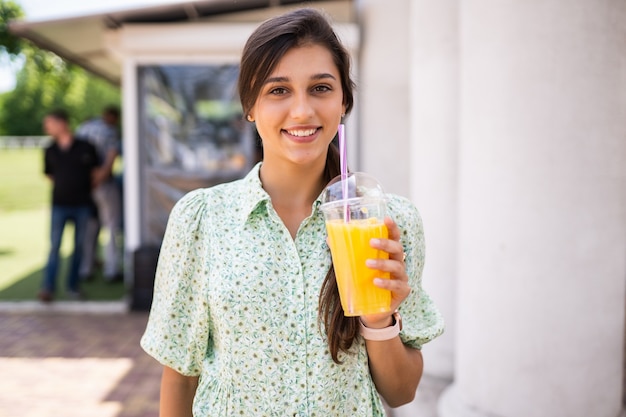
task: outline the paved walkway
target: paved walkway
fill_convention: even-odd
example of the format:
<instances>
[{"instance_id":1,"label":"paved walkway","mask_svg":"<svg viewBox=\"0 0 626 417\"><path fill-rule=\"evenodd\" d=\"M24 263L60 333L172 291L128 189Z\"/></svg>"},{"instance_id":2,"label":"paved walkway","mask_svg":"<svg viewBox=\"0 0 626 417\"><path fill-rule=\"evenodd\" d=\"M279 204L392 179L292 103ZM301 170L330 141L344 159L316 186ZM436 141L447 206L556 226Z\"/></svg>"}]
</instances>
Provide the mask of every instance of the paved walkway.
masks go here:
<instances>
[{"instance_id":1,"label":"paved walkway","mask_svg":"<svg viewBox=\"0 0 626 417\"><path fill-rule=\"evenodd\" d=\"M139 340L147 322L147 313L127 313L123 304L109 303L78 303L66 302L45 306L38 303L0 303L0 417L157 417L161 366L140 349ZM436 417L436 400L447 382L424 377L415 402L390 413L391 417Z\"/></svg>"},{"instance_id":2,"label":"paved walkway","mask_svg":"<svg viewBox=\"0 0 626 417\"><path fill-rule=\"evenodd\" d=\"M147 320L147 313L83 313L69 312L57 306L56 310L18 312L0 311L0 417L156 417L158 413L158 397L161 366L143 352L138 344Z\"/></svg>"}]
</instances>

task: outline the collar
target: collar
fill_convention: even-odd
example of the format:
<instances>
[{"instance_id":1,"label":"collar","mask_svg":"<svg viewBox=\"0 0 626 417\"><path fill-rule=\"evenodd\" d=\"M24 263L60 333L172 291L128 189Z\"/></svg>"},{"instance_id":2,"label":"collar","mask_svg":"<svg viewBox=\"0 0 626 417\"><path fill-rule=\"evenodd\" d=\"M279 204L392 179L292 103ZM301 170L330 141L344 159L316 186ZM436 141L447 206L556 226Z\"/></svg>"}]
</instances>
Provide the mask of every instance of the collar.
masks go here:
<instances>
[{"instance_id":1,"label":"collar","mask_svg":"<svg viewBox=\"0 0 626 417\"><path fill-rule=\"evenodd\" d=\"M257 210L261 206L266 206L271 205L271 199L269 195L262 186L259 174L262 162L258 162L242 180L241 185L242 187L241 192L240 213L241 217L240 219L241 223L245 223L249 219L253 212ZM313 203L312 210L312 214L315 214L318 210L321 203L321 193Z\"/></svg>"},{"instance_id":2,"label":"collar","mask_svg":"<svg viewBox=\"0 0 626 417\"><path fill-rule=\"evenodd\" d=\"M262 162L258 162L242 180L241 185L241 199L240 206L241 222L245 223L253 212L261 205L266 205L270 200L269 194L263 189L259 174L260 168Z\"/></svg>"}]
</instances>

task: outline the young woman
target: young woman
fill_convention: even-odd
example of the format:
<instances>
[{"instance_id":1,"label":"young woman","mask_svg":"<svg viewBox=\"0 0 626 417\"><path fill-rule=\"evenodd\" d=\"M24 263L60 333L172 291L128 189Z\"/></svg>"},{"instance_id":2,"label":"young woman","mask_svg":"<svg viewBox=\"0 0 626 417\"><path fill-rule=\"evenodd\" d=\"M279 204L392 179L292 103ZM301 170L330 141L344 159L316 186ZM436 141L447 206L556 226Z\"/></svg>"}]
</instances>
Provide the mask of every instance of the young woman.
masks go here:
<instances>
[{"instance_id":1,"label":"young woman","mask_svg":"<svg viewBox=\"0 0 626 417\"><path fill-rule=\"evenodd\" d=\"M348 318L342 315L319 199L323 187L339 172L338 152L332 142L342 118L353 106L353 83L350 77L349 56L323 15L312 9L301 9L267 20L249 38L241 59L239 90L245 117L255 124L265 150L263 160L242 180L192 192L179 201L171 213L160 254L153 305L142 347L164 365L161 389L161 417L202 416L355 416L372 417L385 415L379 394L393 407L412 401L422 373L421 345L443 332L442 318L420 286L425 246L419 213L409 201L397 196L389 196L389 239L373 240L370 244L389 253L389 260L368 261L368 267L390 272L392 280L376 280L376 285L392 291L392 311L397 309L404 318L401 333L399 317L390 313Z\"/></svg>"}]
</instances>

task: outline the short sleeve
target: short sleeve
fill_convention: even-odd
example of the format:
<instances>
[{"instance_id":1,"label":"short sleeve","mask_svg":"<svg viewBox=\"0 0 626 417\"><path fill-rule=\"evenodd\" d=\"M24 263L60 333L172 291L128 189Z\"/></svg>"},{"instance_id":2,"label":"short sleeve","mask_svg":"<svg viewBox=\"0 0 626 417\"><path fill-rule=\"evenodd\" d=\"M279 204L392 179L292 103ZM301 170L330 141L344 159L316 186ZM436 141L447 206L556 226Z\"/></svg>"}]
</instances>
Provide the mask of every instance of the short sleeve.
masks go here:
<instances>
[{"instance_id":1,"label":"short sleeve","mask_svg":"<svg viewBox=\"0 0 626 417\"><path fill-rule=\"evenodd\" d=\"M203 190L196 190L183 197L175 206L170 215L160 252L155 280L153 301L146 330L140 342L143 349L161 363L187 376L200 376L203 359L209 350L209 310L207 301L206 260L209 256L206 238L207 220L206 196Z\"/></svg>"},{"instance_id":2,"label":"short sleeve","mask_svg":"<svg viewBox=\"0 0 626 417\"><path fill-rule=\"evenodd\" d=\"M406 268L412 290L407 299L400 305L399 310L403 318L403 329L400 335L402 342L412 348L420 349L423 344L442 334L444 329L444 321L439 311L427 293L423 290L421 285L425 254L425 246L423 226L418 210L408 199L392 195L389 202L389 214L398 225L401 231L401 240L406 256Z\"/></svg>"}]
</instances>

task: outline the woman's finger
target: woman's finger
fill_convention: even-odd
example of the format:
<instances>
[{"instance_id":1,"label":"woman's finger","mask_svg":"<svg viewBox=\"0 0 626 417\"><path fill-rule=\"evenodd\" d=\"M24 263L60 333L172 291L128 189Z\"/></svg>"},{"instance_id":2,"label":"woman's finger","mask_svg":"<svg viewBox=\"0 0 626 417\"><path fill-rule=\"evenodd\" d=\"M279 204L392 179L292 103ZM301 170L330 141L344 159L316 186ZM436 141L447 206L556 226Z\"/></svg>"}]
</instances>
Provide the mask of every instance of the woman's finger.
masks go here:
<instances>
[{"instance_id":1,"label":"woman's finger","mask_svg":"<svg viewBox=\"0 0 626 417\"><path fill-rule=\"evenodd\" d=\"M389 234L389 239L397 241L400 241L401 233L400 229L392 218L388 216L386 216L384 220L384 222L388 230Z\"/></svg>"},{"instance_id":2,"label":"woman's finger","mask_svg":"<svg viewBox=\"0 0 626 417\"><path fill-rule=\"evenodd\" d=\"M375 278L373 281L376 286L380 288L390 290L392 293L397 295L399 299L404 299L411 292L411 288L405 280L391 279Z\"/></svg>"},{"instance_id":3,"label":"woman's finger","mask_svg":"<svg viewBox=\"0 0 626 417\"><path fill-rule=\"evenodd\" d=\"M404 255L403 248L402 244L398 241L389 239L372 239L370 242L370 247L381 250L389 254L391 259L399 261L404 261Z\"/></svg>"},{"instance_id":4,"label":"woman's finger","mask_svg":"<svg viewBox=\"0 0 626 417\"><path fill-rule=\"evenodd\" d=\"M390 273L394 279L400 279L398 280L408 281L404 263L397 261L399 260L385 259L366 259L366 266L372 269Z\"/></svg>"}]
</instances>

